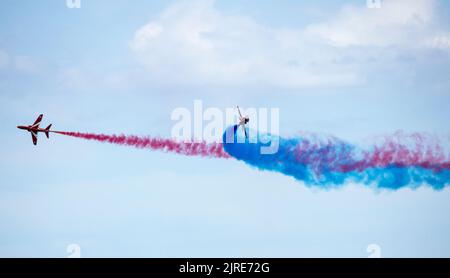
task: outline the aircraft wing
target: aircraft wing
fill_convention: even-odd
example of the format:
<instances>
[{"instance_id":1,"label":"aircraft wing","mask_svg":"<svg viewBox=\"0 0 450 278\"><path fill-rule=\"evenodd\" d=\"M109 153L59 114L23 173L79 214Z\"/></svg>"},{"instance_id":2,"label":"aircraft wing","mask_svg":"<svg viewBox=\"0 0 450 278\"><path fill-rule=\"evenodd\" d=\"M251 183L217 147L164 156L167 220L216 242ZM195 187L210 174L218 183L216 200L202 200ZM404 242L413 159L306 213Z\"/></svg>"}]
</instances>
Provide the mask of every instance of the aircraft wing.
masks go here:
<instances>
[{"instance_id":1,"label":"aircraft wing","mask_svg":"<svg viewBox=\"0 0 450 278\"><path fill-rule=\"evenodd\" d=\"M32 126L32 127L36 128L39 127L40 122L42 121L43 115L44 114L40 114Z\"/></svg>"},{"instance_id":2,"label":"aircraft wing","mask_svg":"<svg viewBox=\"0 0 450 278\"><path fill-rule=\"evenodd\" d=\"M242 116L239 106L237 106L237 107L238 112L241 120Z\"/></svg>"},{"instance_id":3,"label":"aircraft wing","mask_svg":"<svg viewBox=\"0 0 450 278\"><path fill-rule=\"evenodd\" d=\"M245 125L241 125L242 127L246 138L248 138L247 131L246 133Z\"/></svg>"},{"instance_id":4,"label":"aircraft wing","mask_svg":"<svg viewBox=\"0 0 450 278\"><path fill-rule=\"evenodd\" d=\"M33 144L36 145L37 145L38 136L37 133L31 132L30 131L32 138Z\"/></svg>"}]
</instances>

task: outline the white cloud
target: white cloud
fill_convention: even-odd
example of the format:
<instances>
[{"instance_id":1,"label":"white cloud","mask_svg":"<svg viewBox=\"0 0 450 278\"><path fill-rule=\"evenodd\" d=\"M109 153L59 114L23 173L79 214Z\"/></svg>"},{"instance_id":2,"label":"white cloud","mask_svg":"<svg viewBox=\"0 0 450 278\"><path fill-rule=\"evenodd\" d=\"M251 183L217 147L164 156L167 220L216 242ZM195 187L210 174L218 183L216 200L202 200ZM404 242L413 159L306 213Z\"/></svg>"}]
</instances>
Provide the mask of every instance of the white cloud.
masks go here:
<instances>
[{"instance_id":1,"label":"white cloud","mask_svg":"<svg viewBox=\"0 0 450 278\"><path fill-rule=\"evenodd\" d=\"M5 51L0 49L0 69L7 69L21 73L33 73L37 72L38 68L37 63L31 57L27 56L16 56L12 55Z\"/></svg>"},{"instance_id":2,"label":"white cloud","mask_svg":"<svg viewBox=\"0 0 450 278\"><path fill-rule=\"evenodd\" d=\"M305 31L308 36L321 39L334 46L342 47L351 46L376 46L380 47L389 46L399 46L418 45L424 38L424 34L429 31L434 19L435 2L432 0L387 0L382 2L382 7L378 9L370 9L365 6L358 7L350 6L344 7L334 18L329 21L309 26Z\"/></svg>"},{"instance_id":3,"label":"white cloud","mask_svg":"<svg viewBox=\"0 0 450 278\"><path fill-rule=\"evenodd\" d=\"M438 34L427 39L423 42L423 46L425 46L431 48L443 50L450 50L450 34Z\"/></svg>"},{"instance_id":4,"label":"white cloud","mask_svg":"<svg viewBox=\"0 0 450 278\"><path fill-rule=\"evenodd\" d=\"M138 30L135 35L130 45L137 58L150 72L153 78L163 82L202 83L235 84L261 84L292 88L322 85L348 85L358 82L358 77L352 72L344 69L336 70L329 68L313 69L310 65L314 58L320 59L320 53L310 54L304 52L310 48L301 42L293 47L288 42L293 41L299 42L298 38L302 36L299 30L290 31L270 28L257 23L250 18L239 16L222 14L214 8L214 1L206 0L193 2L180 2L170 7L159 16Z\"/></svg>"},{"instance_id":5,"label":"white cloud","mask_svg":"<svg viewBox=\"0 0 450 278\"><path fill-rule=\"evenodd\" d=\"M16 56L14 59L14 68L20 72L28 73L32 73L36 72L38 68L36 63L31 57L27 56Z\"/></svg>"},{"instance_id":6,"label":"white cloud","mask_svg":"<svg viewBox=\"0 0 450 278\"><path fill-rule=\"evenodd\" d=\"M448 48L448 40L439 40L440 44L436 44L436 39L430 36L434 30L434 1L422 0L413 1L409 0L384 1L381 9L368 9L363 3L360 7L348 6L341 9L333 18L323 22L296 29L273 28L260 24L249 17L225 14L215 9L213 0L201 0L193 2L179 2L171 6L154 19L137 30L130 46L137 59L148 71L152 81L166 83L194 84L248 85L273 86L279 88L297 88L324 86L349 86L365 82L364 63L379 54L372 49L394 46L400 47L397 54L401 54L403 48L409 49L423 47ZM395 52L391 57L386 59L395 59ZM355 50L354 47L369 48Z\"/></svg>"}]
</instances>

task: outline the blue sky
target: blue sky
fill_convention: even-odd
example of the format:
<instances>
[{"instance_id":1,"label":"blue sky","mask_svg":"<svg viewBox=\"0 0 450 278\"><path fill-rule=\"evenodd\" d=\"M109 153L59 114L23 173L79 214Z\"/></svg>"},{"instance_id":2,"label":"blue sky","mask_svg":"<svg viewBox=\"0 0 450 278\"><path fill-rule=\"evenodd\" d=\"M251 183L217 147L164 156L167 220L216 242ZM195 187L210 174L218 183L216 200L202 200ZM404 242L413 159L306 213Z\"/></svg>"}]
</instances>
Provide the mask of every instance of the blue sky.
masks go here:
<instances>
[{"instance_id":1,"label":"blue sky","mask_svg":"<svg viewBox=\"0 0 450 278\"><path fill-rule=\"evenodd\" d=\"M44 113L44 124L51 123L59 130L136 134L169 137L173 123L169 116L176 106L192 109L195 98L203 100L205 106L224 108L238 104L244 107L278 107L280 111L280 133L287 136L303 131L331 134L352 142L363 142L368 136L391 133L397 130L449 134L450 102L450 7L448 1L383 1L381 9L368 9L363 1L215 1L133 1L81 0L81 9L68 9L64 0L42 1L2 1L0 13L0 112L5 127L1 129L0 190L0 257L65 257L67 244L78 243L83 257L213 257L217 256L278 257L367 257L368 244L378 244L384 257L448 257L450 253L449 189L434 191L427 187L378 192L355 183L341 189L323 190L308 188L302 183L277 173L261 172L237 161L192 158L53 136L48 140L41 136L38 147L32 146L30 136L16 129L17 125L31 123L39 113Z\"/></svg>"}]
</instances>

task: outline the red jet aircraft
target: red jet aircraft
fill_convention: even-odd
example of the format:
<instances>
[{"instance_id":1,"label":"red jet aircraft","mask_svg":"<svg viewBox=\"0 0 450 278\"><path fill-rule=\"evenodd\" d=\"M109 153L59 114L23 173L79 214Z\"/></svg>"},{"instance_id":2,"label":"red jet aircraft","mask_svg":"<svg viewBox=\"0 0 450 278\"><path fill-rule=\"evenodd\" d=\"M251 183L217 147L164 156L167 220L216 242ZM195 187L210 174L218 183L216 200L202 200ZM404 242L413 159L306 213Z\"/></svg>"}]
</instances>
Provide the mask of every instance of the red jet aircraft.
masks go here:
<instances>
[{"instance_id":1,"label":"red jet aircraft","mask_svg":"<svg viewBox=\"0 0 450 278\"><path fill-rule=\"evenodd\" d=\"M34 123L33 125L25 126L17 126L17 128L24 130L25 130L31 133L33 144L36 145L37 143L38 137L38 133L40 132L44 132L47 138L49 138L49 134L52 124L51 124L45 129L39 128L39 126L43 117L43 114L40 114Z\"/></svg>"}]
</instances>

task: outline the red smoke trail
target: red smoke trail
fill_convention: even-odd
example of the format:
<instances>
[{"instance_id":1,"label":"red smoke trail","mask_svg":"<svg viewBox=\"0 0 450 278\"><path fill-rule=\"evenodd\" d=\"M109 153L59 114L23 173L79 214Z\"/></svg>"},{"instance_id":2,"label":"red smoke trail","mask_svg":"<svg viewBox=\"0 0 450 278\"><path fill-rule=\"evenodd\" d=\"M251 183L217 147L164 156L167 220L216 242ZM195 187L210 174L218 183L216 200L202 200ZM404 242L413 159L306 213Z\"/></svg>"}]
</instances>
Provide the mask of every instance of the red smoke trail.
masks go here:
<instances>
[{"instance_id":1,"label":"red smoke trail","mask_svg":"<svg viewBox=\"0 0 450 278\"><path fill-rule=\"evenodd\" d=\"M415 133L409 134L399 131L390 136L384 136L380 138L385 142L379 146L375 146L372 152L366 152L365 155L366 165L374 167L385 167L389 165L395 165L403 167L416 166L437 171L445 170L450 170L450 152L446 150L442 141L439 137L423 133Z\"/></svg>"},{"instance_id":2,"label":"red smoke trail","mask_svg":"<svg viewBox=\"0 0 450 278\"><path fill-rule=\"evenodd\" d=\"M312 136L312 140L308 140L304 139L296 148L295 153L298 161L310 165L319 172L324 168L330 171L338 171L344 173L355 171L361 172L369 168L394 166L399 167L419 167L436 171L450 170L450 152L446 150L442 141L439 137L428 134L424 134L417 133L409 134L399 131L392 135L382 136L378 139L383 142L373 145L369 150L357 149L351 148L348 144L331 137L326 141L320 141Z\"/></svg>"},{"instance_id":3,"label":"red smoke trail","mask_svg":"<svg viewBox=\"0 0 450 278\"><path fill-rule=\"evenodd\" d=\"M55 131L54 133L80 138L88 140L92 140L114 144L130 146L143 149L161 150L167 152L171 152L188 156L198 156L216 158L230 158L231 156L224 151L222 144L218 143L207 143L203 142L199 143L191 142L179 142L169 139L146 137L141 137L132 135L128 136L124 135L109 135L88 133Z\"/></svg>"}]
</instances>

